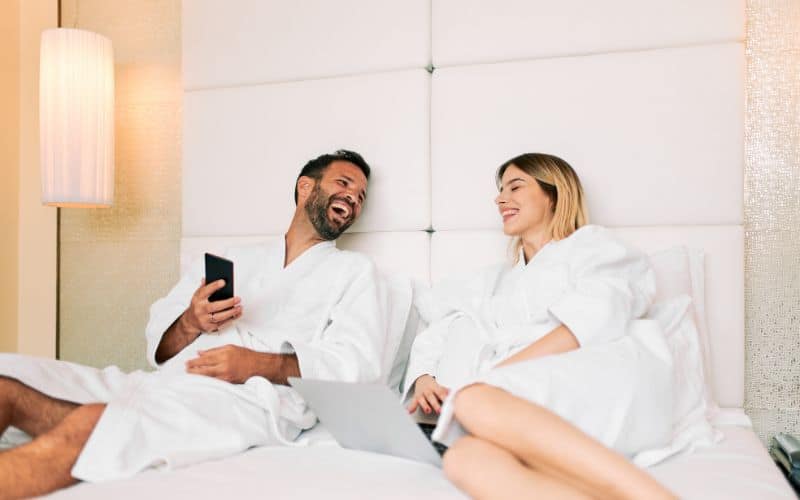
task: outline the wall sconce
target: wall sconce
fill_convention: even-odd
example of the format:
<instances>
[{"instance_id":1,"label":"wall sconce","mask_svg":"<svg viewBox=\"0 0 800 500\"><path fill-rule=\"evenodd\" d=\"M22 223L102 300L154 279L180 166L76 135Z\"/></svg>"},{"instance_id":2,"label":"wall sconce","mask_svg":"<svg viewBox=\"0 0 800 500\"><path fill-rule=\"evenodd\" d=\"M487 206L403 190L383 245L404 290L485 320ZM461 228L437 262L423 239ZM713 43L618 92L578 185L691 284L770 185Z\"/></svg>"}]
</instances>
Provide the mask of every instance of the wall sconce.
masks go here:
<instances>
[{"instance_id":1,"label":"wall sconce","mask_svg":"<svg viewBox=\"0 0 800 500\"><path fill-rule=\"evenodd\" d=\"M42 180L42 202L46 205L62 207L110 207L113 202L114 180L114 70L112 44L109 39L96 33L75 29L58 28L46 30L42 33L40 59L40 145Z\"/></svg>"}]
</instances>

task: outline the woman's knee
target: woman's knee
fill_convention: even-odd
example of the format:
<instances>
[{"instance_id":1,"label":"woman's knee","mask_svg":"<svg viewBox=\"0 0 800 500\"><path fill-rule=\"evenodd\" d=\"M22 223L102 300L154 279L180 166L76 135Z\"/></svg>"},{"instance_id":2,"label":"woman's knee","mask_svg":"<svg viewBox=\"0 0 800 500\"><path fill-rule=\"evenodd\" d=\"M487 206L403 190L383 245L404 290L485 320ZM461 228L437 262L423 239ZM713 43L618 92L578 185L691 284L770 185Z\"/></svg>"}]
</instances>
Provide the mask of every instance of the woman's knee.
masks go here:
<instances>
[{"instance_id":1,"label":"woman's knee","mask_svg":"<svg viewBox=\"0 0 800 500\"><path fill-rule=\"evenodd\" d=\"M470 479L475 477L476 469L480 466L481 454L481 450L484 445L479 439L471 436L465 436L458 440L448 449L443 458L443 469L447 478L457 486L461 488L468 486Z\"/></svg>"},{"instance_id":2,"label":"woman's knee","mask_svg":"<svg viewBox=\"0 0 800 500\"><path fill-rule=\"evenodd\" d=\"M493 405L492 401L501 393L505 393L502 389L486 384L474 384L459 391L454 400L454 414L457 420L470 432L474 434L480 434L483 427L487 425L492 425L493 412L491 410Z\"/></svg>"}]
</instances>

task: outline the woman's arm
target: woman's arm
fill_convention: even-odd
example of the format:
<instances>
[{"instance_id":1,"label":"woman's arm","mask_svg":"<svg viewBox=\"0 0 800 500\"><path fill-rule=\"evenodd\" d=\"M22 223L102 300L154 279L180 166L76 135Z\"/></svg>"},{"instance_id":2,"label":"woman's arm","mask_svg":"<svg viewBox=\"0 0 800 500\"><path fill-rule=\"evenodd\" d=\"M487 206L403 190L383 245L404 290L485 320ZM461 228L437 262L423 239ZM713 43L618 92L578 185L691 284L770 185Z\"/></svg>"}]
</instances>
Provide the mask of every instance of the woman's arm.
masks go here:
<instances>
[{"instance_id":1,"label":"woman's arm","mask_svg":"<svg viewBox=\"0 0 800 500\"><path fill-rule=\"evenodd\" d=\"M564 325L560 325L544 336L510 357L497 364L496 367L501 367L518 362L537 358L549 355L562 353L577 349L580 345L570 329Z\"/></svg>"}]
</instances>

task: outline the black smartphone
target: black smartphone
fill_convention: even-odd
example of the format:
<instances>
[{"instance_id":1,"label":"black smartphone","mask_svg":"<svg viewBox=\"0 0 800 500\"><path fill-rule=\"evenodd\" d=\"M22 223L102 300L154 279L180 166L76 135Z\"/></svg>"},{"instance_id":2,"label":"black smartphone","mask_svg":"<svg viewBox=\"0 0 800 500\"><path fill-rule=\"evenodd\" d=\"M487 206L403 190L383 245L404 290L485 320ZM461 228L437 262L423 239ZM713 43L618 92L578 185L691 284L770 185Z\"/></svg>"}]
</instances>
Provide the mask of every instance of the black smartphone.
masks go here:
<instances>
[{"instance_id":1,"label":"black smartphone","mask_svg":"<svg viewBox=\"0 0 800 500\"><path fill-rule=\"evenodd\" d=\"M209 297L209 301L215 301L228 299L234 297L234 282L233 261L208 253L205 253L205 271L206 285L221 279L225 280L225 286L217 290Z\"/></svg>"}]
</instances>

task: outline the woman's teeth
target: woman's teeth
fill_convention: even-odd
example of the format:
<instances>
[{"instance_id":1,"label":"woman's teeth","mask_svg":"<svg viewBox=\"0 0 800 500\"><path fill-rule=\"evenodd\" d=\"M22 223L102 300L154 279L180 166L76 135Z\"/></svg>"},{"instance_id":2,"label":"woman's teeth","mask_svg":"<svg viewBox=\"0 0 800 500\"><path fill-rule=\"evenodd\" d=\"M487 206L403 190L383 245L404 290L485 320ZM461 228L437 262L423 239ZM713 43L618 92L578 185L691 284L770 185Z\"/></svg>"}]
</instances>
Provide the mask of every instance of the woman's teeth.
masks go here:
<instances>
[{"instance_id":1,"label":"woman's teeth","mask_svg":"<svg viewBox=\"0 0 800 500\"><path fill-rule=\"evenodd\" d=\"M510 209L509 210L505 210L501 212L502 220L506 221L517 214L519 210Z\"/></svg>"}]
</instances>

